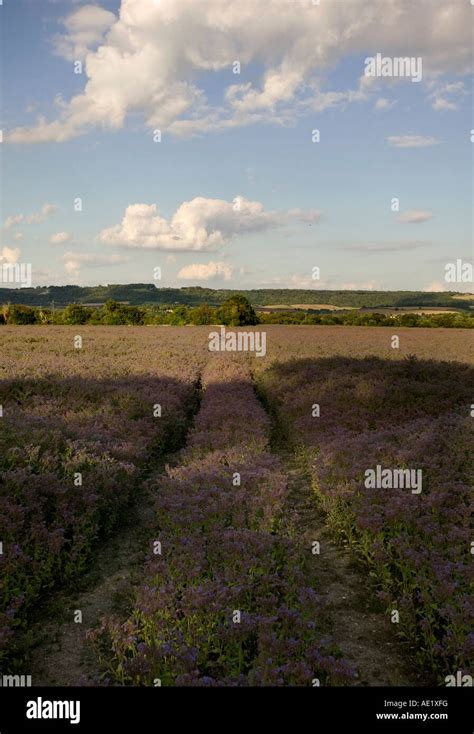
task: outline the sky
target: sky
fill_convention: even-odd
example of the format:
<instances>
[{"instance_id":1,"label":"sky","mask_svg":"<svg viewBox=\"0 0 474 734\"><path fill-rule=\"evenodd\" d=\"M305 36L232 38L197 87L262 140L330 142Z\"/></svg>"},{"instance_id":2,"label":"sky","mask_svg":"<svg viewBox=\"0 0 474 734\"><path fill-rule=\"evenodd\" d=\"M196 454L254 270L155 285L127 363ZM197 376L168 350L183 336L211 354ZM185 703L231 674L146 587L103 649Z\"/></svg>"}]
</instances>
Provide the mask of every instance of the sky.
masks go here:
<instances>
[{"instance_id":1,"label":"sky","mask_svg":"<svg viewBox=\"0 0 474 734\"><path fill-rule=\"evenodd\" d=\"M474 123L472 116L472 28L474 7L469 0L200 0L4 0L0 6L2 103L2 168L0 264L31 263L32 286L153 282L159 287L277 288L472 291L472 282L446 282L447 264L472 262L472 158Z\"/></svg>"}]
</instances>

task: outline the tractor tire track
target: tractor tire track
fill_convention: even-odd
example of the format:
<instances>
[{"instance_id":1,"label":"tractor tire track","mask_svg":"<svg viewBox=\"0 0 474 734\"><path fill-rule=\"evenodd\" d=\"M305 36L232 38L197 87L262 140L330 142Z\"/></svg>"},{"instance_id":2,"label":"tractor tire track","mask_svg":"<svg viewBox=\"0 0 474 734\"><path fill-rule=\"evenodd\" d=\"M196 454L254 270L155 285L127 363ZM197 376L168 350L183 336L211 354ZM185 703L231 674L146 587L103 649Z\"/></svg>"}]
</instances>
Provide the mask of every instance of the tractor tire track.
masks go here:
<instances>
[{"instance_id":1,"label":"tractor tire track","mask_svg":"<svg viewBox=\"0 0 474 734\"><path fill-rule=\"evenodd\" d=\"M289 531L298 543L310 553L314 540L320 543L320 553L313 556L317 565L314 574L317 592L323 596L332 640L335 646L346 660L357 670L356 686L415 686L426 685L426 672L418 671L409 645L399 640L387 615L377 609L374 588L367 571L348 549L348 544L340 538L336 538L326 519L326 514L313 488L310 474L305 457L299 456L277 412L261 384L254 376L254 384L257 395L271 419L271 449L280 459L288 477L285 512Z\"/></svg>"},{"instance_id":2,"label":"tractor tire track","mask_svg":"<svg viewBox=\"0 0 474 734\"><path fill-rule=\"evenodd\" d=\"M186 411L185 419L178 434L174 433L170 437L169 453L158 457L150 456L145 468L137 498L125 522L116 528L110 536L96 546L89 571L77 581L78 589L74 594L71 589L55 590L38 607L28 629L27 640L35 640L35 647L27 647L27 657L33 686L71 686L100 684L97 671L97 660L89 647L87 640L88 632L99 625L102 617L112 614L123 605L130 588L139 572L150 541L150 533L154 525L154 502L152 494L145 486L146 479L153 473L164 473L168 465L173 465L180 449L184 446L189 429L200 406L202 389L200 374L195 383L193 393ZM82 622L75 622L76 611L82 612Z\"/></svg>"}]
</instances>

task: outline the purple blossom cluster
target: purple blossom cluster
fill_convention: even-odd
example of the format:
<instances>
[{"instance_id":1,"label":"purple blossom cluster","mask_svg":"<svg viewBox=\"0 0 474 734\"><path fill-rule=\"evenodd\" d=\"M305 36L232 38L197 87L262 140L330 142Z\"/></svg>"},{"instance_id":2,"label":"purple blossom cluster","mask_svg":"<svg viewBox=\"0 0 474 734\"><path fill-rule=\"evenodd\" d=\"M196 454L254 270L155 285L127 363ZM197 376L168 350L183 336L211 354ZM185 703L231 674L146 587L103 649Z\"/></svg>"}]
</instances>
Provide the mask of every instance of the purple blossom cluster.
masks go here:
<instances>
[{"instance_id":1,"label":"purple blossom cluster","mask_svg":"<svg viewBox=\"0 0 474 734\"><path fill-rule=\"evenodd\" d=\"M121 361L117 355L114 368L123 373L111 379L86 379L78 376L44 375L36 379L9 377L0 382L0 403L3 407L3 416L0 420L0 500L2 504L0 519L0 540L4 545L0 557L0 659L14 650L16 629L24 625L29 610L43 592L57 583L67 582L86 568L95 541L109 532L121 517L141 486L148 461L153 460L185 431L187 410L194 399L197 361L189 360L186 367L176 364L172 368L163 366L159 376L127 374L127 360ZM158 402L161 406L161 418L154 417L152 406Z\"/></svg>"},{"instance_id":2,"label":"purple blossom cluster","mask_svg":"<svg viewBox=\"0 0 474 734\"><path fill-rule=\"evenodd\" d=\"M355 674L348 664L334 653L330 639L324 638L323 601L309 582L311 554L286 533L284 525L285 476L278 460L268 452L269 419L255 396L247 362L220 355L212 358L203 373L204 398L177 467L168 469L167 476L157 476L150 483L156 497L156 534L144 570L144 581L134 591L131 611L126 621L108 617L91 637L108 680L123 685L166 685L207 686L249 686L339 684L349 681Z\"/></svg>"},{"instance_id":3,"label":"purple blossom cluster","mask_svg":"<svg viewBox=\"0 0 474 734\"><path fill-rule=\"evenodd\" d=\"M474 605L472 595L473 567L471 551L472 529L472 420L470 416L474 371L469 365L409 359L388 362L375 358L360 359L332 358L319 360L300 360L276 366L261 377L262 387L269 401L277 410L281 421L293 443L302 447L309 461L315 488L333 526L345 535L365 560L378 584L378 595L388 610L398 609L400 613L400 634L416 644L420 663L442 675L457 669L468 669L474 654ZM408 489L367 488L364 480L366 471L379 465L387 468L422 469L423 490L416 495ZM320 416L313 416L312 407L318 403Z\"/></svg>"}]
</instances>

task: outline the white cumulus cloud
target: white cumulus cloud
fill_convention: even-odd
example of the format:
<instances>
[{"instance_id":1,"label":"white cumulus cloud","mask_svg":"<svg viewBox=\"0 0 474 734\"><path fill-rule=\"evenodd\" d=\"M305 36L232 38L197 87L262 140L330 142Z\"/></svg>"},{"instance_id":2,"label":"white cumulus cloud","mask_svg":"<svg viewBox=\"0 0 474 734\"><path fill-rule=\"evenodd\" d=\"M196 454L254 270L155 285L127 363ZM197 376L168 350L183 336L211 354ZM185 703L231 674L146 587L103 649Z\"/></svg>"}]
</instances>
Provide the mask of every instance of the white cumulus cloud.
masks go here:
<instances>
[{"instance_id":1,"label":"white cumulus cloud","mask_svg":"<svg viewBox=\"0 0 474 734\"><path fill-rule=\"evenodd\" d=\"M89 52L97 47L103 39L104 35L116 20L116 15L96 5L89 4L81 7L66 18L63 22L65 29L65 33L56 36L54 40L55 53L70 61L83 60Z\"/></svg>"},{"instance_id":2,"label":"white cumulus cloud","mask_svg":"<svg viewBox=\"0 0 474 734\"><path fill-rule=\"evenodd\" d=\"M178 273L177 278L187 280L212 280L220 277L226 280L232 279L231 278L235 269L230 265L223 262L215 262L211 261L205 264L193 264L183 267Z\"/></svg>"},{"instance_id":3,"label":"white cumulus cloud","mask_svg":"<svg viewBox=\"0 0 474 734\"><path fill-rule=\"evenodd\" d=\"M11 264L18 262L21 252L19 248L11 248L4 246L0 251L0 264L8 263Z\"/></svg>"},{"instance_id":4,"label":"white cumulus cloud","mask_svg":"<svg viewBox=\"0 0 474 734\"><path fill-rule=\"evenodd\" d=\"M72 234L68 232L59 232L52 235L49 240L50 244L57 245L62 245L72 240Z\"/></svg>"},{"instance_id":5,"label":"white cumulus cloud","mask_svg":"<svg viewBox=\"0 0 474 734\"><path fill-rule=\"evenodd\" d=\"M15 128L5 137L15 143L32 143L69 140L93 128L120 129L129 115L140 114L149 130L157 128L179 135L198 134L208 130L267 122L280 125L293 122L296 116L365 100L378 87L363 78L356 89L339 91L327 89L327 72L345 57L360 55L383 48L385 54L423 57L423 79L457 77L471 72L471 9L468 2L439 3L428 0L417 0L415 12L411 1L377 0L324 1L317 5L307 0L266 0L264 4L255 0L188 0L121 0L118 17L90 3L76 10L65 19L65 33L56 40L55 51L70 59L77 56L84 57L85 85L81 92L62 104L55 120L39 119L35 126ZM211 104L204 93L210 73L228 71L221 97ZM235 60L241 64L241 76L232 73ZM249 67L259 70L257 77L245 75Z\"/></svg>"},{"instance_id":6,"label":"white cumulus cloud","mask_svg":"<svg viewBox=\"0 0 474 734\"><path fill-rule=\"evenodd\" d=\"M98 238L105 244L125 246L133 248L181 251L204 251L213 250L227 243L236 235L259 232L284 225L291 219L299 219L303 221L317 221L320 215L319 210L308 210L296 209L280 213L265 210L261 202L248 200L241 196L237 196L231 201L198 197L182 203L169 220L161 217L155 204L135 204L127 206L121 223L101 231Z\"/></svg>"}]
</instances>

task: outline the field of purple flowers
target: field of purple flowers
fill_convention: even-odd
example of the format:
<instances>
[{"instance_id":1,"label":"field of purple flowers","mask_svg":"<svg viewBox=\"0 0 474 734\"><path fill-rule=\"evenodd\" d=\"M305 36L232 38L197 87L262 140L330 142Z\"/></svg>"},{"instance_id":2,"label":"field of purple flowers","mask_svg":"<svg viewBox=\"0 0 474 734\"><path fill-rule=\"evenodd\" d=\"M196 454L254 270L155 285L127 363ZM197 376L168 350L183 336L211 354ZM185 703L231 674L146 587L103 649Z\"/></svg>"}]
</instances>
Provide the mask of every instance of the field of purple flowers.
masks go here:
<instances>
[{"instance_id":1,"label":"field of purple flowers","mask_svg":"<svg viewBox=\"0 0 474 734\"><path fill-rule=\"evenodd\" d=\"M110 682L131 685L185 685L208 686L293 685L339 684L350 681L354 673L346 662L336 656L323 636L322 600L311 584L311 551L300 548L285 529L282 508L287 482L278 460L268 452L269 419L255 396L247 362L215 357L206 367L203 378L204 398L178 467L151 482L156 492L156 536L150 543L151 550L144 571L145 580L135 592L128 620L104 619L101 630L92 636Z\"/></svg>"},{"instance_id":2,"label":"field of purple flowers","mask_svg":"<svg viewBox=\"0 0 474 734\"><path fill-rule=\"evenodd\" d=\"M192 408L198 371L201 367L196 350L177 349L170 340L160 354L147 355L147 338L134 345L131 361L130 348L120 351L120 334L86 345L80 354L72 346L72 332L59 329L52 339L52 352L43 343L35 362L34 346L39 341L51 339L51 333L29 344L9 344L7 335L2 346L2 379L0 383L0 403L2 410L0 421L0 500L2 504L0 519L0 539L2 543L0 591L0 661L7 651L14 651L16 629L24 627L28 611L52 585L68 583L88 566L96 540L110 532L138 493L149 461L154 461L185 432L187 412Z\"/></svg>"},{"instance_id":3,"label":"field of purple flowers","mask_svg":"<svg viewBox=\"0 0 474 734\"><path fill-rule=\"evenodd\" d=\"M388 613L399 611L398 632L415 646L420 666L444 676L459 670L468 670L474 654L474 605L470 590L473 578L472 549L472 422L471 407L474 382L474 370L468 364L427 361L413 358L388 362L374 357L362 359L336 357L288 361L260 374L261 388L293 446L302 451L302 461L308 462L316 491L332 526L342 533L364 559L378 588L378 595ZM376 466L422 470L422 492L413 494L409 489L369 488L365 486L365 471Z\"/></svg>"},{"instance_id":4,"label":"field of purple flowers","mask_svg":"<svg viewBox=\"0 0 474 734\"><path fill-rule=\"evenodd\" d=\"M208 328L140 327L3 328L0 337L0 572L0 660L4 668L22 663L20 638L38 602L54 588L67 586L92 565L97 541L120 528L131 506L144 494L153 502L154 518L139 582L128 586L127 605L89 634L97 658L97 681L103 684L229 686L268 685L350 685L357 682L356 672L335 647L315 557L294 530L295 514L284 466L274 449L297 455L332 528L345 537L366 566L387 619L398 611L397 631L418 655L418 669L443 677L468 668L474 654L472 584L471 475L473 369L467 364L426 359L434 352L437 359L469 359L469 343L457 330L403 334L404 353L395 354L383 329L344 328L268 327L268 354L264 360L208 353ZM423 491L368 488L364 482L365 472L378 466L422 471ZM163 474L163 457L187 441L184 447ZM73 344L76 331L84 339L80 350ZM403 358L408 349L420 357ZM199 405L192 429L185 433ZM253 373L262 401L256 397Z\"/></svg>"}]
</instances>

